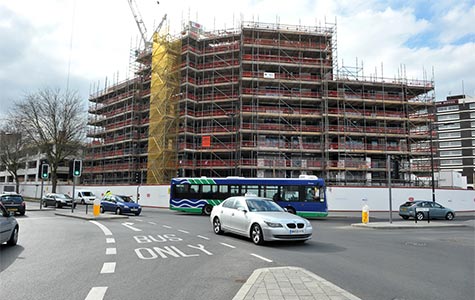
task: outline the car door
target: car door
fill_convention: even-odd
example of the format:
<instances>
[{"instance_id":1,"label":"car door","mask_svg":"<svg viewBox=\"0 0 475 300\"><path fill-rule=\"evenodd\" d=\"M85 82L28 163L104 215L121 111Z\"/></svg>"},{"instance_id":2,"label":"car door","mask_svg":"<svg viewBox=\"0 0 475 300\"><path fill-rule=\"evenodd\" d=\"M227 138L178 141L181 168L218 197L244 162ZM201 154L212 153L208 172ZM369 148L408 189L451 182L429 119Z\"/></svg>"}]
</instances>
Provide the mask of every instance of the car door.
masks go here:
<instances>
[{"instance_id":1,"label":"car door","mask_svg":"<svg viewBox=\"0 0 475 300\"><path fill-rule=\"evenodd\" d=\"M247 206L244 199L238 199L235 203L235 208L232 213L230 217L230 225L233 229L235 231L242 234L245 234L247 230L248 217L247 215L248 211Z\"/></svg>"},{"instance_id":2,"label":"car door","mask_svg":"<svg viewBox=\"0 0 475 300\"><path fill-rule=\"evenodd\" d=\"M224 229L230 229L230 219L232 212L233 214L234 208L235 198L228 198L222 205L220 214L221 226Z\"/></svg>"},{"instance_id":3,"label":"car door","mask_svg":"<svg viewBox=\"0 0 475 300\"><path fill-rule=\"evenodd\" d=\"M433 204L432 202L432 208L431 206L430 213L431 217L437 218L441 218L445 217L445 208L439 204L434 202Z\"/></svg>"},{"instance_id":4,"label":"car door","mask_svg":"<svg viewBox=\"0 0 475 300\"><path fill-rule=\"evenodd\" d=\"M114 200L113 196L106 196L103 201L102 204L104 211L115 211L115 198Z\"/></svg>"},{"instance_id":5,"label":"car door","mask_svg":"<svg viewBox=\"0 0 475 300\"><path fill-rule=\"evenodd\" d=\"M9 217L9 213L1 204L0 206L0 244L9 240L11 233L11 229L13 225L13 221L11 220L14 218Z\"/></svg>"}]
</instances>

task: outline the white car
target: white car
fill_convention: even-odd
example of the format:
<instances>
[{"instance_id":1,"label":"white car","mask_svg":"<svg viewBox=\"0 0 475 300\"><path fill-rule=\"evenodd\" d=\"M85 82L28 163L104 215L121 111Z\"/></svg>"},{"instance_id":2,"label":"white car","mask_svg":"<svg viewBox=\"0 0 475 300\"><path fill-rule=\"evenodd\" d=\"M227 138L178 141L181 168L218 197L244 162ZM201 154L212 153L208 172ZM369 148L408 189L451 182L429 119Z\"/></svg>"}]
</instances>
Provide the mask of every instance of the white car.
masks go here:
<instances>
[{"instance_id":1,"label":"white car","mask_svg":"<svg viewBox=\"0 0 475 300\"><path fill-rule=\"evenodd\" d=\"M266 241L299 241L304 242L312 238L313 229L311 224L308 220L293 214L287 212L272 200L270 199L253 196L238 196L228 198L219 205L213 207L210 217L214 232L218 234L225 232L230 232L251 238L254 243L258 245L262 244Z\"/></svg>"},{"instance_id":2,"label":"white car","mask_svg":"<svg viewBox=\"0 0 475 300\"><path fill-rule=\"evenodd\" d=\"M12 246L16 245L18 240L19 226L16 219L14 217L12 212L7 211L3 204L0 201L0 244L7 243L7 245Z\"/></svg>"}]
</instances>

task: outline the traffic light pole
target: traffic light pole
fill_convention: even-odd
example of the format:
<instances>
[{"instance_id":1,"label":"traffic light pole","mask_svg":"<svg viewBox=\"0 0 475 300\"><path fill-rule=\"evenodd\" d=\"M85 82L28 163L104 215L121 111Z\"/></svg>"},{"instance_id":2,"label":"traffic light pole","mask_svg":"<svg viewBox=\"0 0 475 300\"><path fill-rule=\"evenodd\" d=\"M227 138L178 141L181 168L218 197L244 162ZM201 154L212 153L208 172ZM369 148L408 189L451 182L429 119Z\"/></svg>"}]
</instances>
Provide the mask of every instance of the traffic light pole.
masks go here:
<instances>
[{"instance_id":1,"label":"traffic light pole","mask_svg":"<svg viewBox=\"0 0 475 300\"><path fill-rule=\"evenodd\" d=\"M43 192L44 180L42 177L41 181L41 185L40 198L40 211L42 208L42 200Z\"/></svg>"},{"instance_id":2,"label":"traffic light pole","mask_svg":"<svg viewBox=\"0 0 475 300\"><path fill-rule=\"evenodd\" d=\"M75 201L75 182L76 177L73 177L73 183L72 198L73 199L71 207L72 207L71 212L74 213Z\"/></svg>"}]
</instances>

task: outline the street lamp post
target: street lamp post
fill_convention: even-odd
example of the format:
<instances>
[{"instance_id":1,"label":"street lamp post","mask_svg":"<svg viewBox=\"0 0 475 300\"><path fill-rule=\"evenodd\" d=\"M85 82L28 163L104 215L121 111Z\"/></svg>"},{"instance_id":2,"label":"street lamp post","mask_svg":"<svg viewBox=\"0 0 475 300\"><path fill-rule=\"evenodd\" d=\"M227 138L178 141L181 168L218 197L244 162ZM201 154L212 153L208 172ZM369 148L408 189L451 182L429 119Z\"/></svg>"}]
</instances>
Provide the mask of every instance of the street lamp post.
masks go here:
<instances>
[{"instance_id":1,"label":"street lamp post","mask_svg":"<svg viewBox=\"0 0 475 300\"><path fill-rule=\"evenodd\" d=\"M432 185L431 183L432 189L432 201L434 202L436 201L435 192L435 182L434 165L433 140L432 133L433 135L433 124L432 122L429 124L430 128L430 132L429 130L430 136L430 145L431 163L431 177Z\"/></svg>"}]
</instances>

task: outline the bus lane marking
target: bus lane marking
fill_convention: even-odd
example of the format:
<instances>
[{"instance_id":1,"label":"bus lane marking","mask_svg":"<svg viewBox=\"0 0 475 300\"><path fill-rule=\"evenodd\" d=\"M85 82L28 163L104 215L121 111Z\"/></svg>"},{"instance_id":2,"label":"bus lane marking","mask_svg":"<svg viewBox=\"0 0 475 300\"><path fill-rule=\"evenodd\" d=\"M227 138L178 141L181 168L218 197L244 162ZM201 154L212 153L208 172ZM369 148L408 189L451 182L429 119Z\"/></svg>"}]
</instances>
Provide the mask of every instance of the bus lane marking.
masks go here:
<instances>
[{"instance_id":1,"label":"bus lane marking","mask_svg":"<svg viewBox=\"0 0 475 300\"><path fill-rule=\"evenodd\" d=\"M113 238L106 238L106 243L111 244L111 243L115 243L115 239Z\"/></svg>"},{"instance_id":2,"label":"bus lane marking","mask_svg":"<svg viewBox=\"0 0 475 300\"><path fill-rule=\"evenodd\" d=\"M183 230L177 230L180 232L187 234L191 233L190 232Z\"/></svg>"},{"instance_id":3,"label":"bus lane marking","mask_svg":"<svg viewBox=\"0 0 475 300\"><path fill-rule=\"evenodd\" d=\"M274 261L271 260L256 254L252 253L250 254L255 257L270 263Z\"/></svg>"},{"instance_id":4,"label":"bus lane marking","mask_svg":"<svg viewBox=\"0 0 475 300\"><path fill-rule=\"evenodd\" d=\"M108 288L109 287L92 287L85 299L86 300L101 300L103 299Z\"/></svg>"},{"instance_id":5,"label":"bus lane marking","mask_svg":"<svg viewBox=\"0 0 475 300\"><path fill-rule=\"evenodd\" d=\"M157 225L157 223L153 222L147 222L152 225Z\"/></svg>"},{"instance_id":6,"label":"bus lane marking","mask_svg":"<svg viewBox=\"0 0 475 300\"><path fill-rule=\"evenodd\" d=\"M198 235L196 236L198 237L205 240L210 240L210 238L204 236Z\"/></svg>"},{"instance_id":7,"label":"bus lane marking","mask_svg":"<svg viewBox=\"0 0 475 300\"><path fill-rule=\"evenodd\" d=\"M134 223L128 222L124 222L126 223L122 223L122 225L134 231L139 232L143 230L134 227L131 225L134 225Z\"/></svg>"},{"instance_id":8,"label":"bus lane marking","mask_svg":"<svg viewBox=\"0 0 475 300\"><path fill-rule=\"evenodd\" d=\"M221 242L220 244L227 247L234 249L237 247L224 243Z\"/></svg>"},{"instance_id":9,"label":"bus lane marking","mask_svg":"<svg viewBox=\"0 0 475 300\"><path fill-rule=\"evenodd\" d=\"M139 258L144 260L157 259L159 256L164 259L171 257L174 258L178 258L182 257L187 258L192 257L196 257L200 256L200 253L194 253L192 252L186 253L174 246L165 246L162 248L158 247L146 248L138 248L134 250ZM206 250L202 244L198 244L196 245L187 245L187 247L200 251L209 256L214 255L210 251Z\"/></svg>"},{"instance_id":10,"label":"bus lane marking","mask_svg":"<svg viewBox=\"0 0 475 300\"><path fill-rule=\"evenodd\" d=\"M112 233L107 227L96 221L88 221L94 224L100 228L106 236L111 236L112 234Z\"/></svg>"},{"instance_id":11,"label":"bus lane marking","mask_svg":"<svg viewBox=\"0 0 475 300\"><path fill-rule=\"evenodd\" d=\"M116 255L117 253L117 249L115 248L106 248L106 255Z\"/></svg>"},{"instance_id":12,"label":"bus lane marking","mask_svg":"<svg viewBox=\"0 0 475 300\"><path fill-rule=\"evenodd\" d=\"M171 226L163 225L162 225L164 228L171 229L172 227Z\"/></svg>"}]
</instances>

